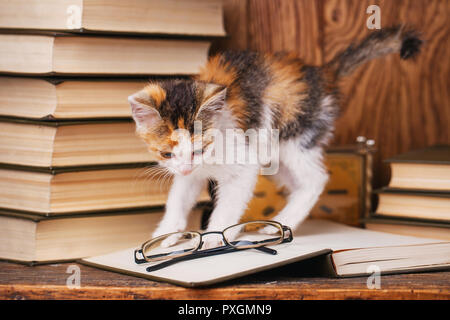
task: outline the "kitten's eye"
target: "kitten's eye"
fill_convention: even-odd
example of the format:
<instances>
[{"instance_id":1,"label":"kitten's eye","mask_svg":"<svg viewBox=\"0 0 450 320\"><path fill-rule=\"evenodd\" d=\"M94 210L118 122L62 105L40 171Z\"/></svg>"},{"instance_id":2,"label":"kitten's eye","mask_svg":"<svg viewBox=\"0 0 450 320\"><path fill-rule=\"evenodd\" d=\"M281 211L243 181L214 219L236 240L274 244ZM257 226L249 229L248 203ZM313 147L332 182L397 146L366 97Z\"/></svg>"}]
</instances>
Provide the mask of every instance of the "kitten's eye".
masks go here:
<instances>
[{"instance_id":1,"label":"kitten's eye","mask_svg":"<svg viewBox=\"0 0 450 320\"><path fill-rule=\"evenodd\" d=\"M196 150L192 152L193 156L200 155L202 155L204 153L204 149L200 149Z\"/></svg>"},{"instance_id":2,"label":"kitten's eye","mask_svg":"<svg viewBox=\"0 0 450 320\"><path fill-rule=\"evenodd\" d=\"M160 153L163 158L168 159L172 158L174 155L173 153L169 152L162 152Z\"/></svg>"}]
</instances>

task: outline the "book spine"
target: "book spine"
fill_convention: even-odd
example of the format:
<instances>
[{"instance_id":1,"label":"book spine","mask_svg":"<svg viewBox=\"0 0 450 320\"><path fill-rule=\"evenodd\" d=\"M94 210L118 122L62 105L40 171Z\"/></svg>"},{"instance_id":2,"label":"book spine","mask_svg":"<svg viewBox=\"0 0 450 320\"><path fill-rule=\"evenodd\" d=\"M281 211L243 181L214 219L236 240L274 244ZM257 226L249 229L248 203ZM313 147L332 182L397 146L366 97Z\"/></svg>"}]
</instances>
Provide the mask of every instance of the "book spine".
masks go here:
<instances>
[{"instance_id":1,"label":"book spine","mask_svg":"<svg viewBox=\"0 0 450 320\"><path fill-rule=\"evenodd\" d=\"M334 278L340 277L337 272L336 269L333 259L333 253L331 252L324 256L322 261L319 265L318 271L322 276L329 277L336 277Z\"/></svg>"}]
</instances>

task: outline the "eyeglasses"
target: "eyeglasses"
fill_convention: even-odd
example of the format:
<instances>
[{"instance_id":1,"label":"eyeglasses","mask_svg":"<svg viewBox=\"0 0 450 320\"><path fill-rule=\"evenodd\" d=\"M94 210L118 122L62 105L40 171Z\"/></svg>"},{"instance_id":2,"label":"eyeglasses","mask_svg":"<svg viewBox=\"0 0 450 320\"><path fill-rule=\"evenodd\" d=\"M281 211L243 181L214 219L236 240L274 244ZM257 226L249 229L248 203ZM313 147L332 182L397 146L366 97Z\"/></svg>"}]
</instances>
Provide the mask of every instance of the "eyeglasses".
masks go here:
<instances>
[{"instance_id":1,"label":"eyeglasses","mask_svg":"<svg viewBox=\"0 0 450 320\"><path fill-rule=\"evenodd\" d=\"M137 264L160 261L165 261L147 268L148 272L157 270L180 261L226 253L240 250L251 249L255 249L270 254L277 254L276 250L264 247L292 241L293 237L291 229L275 221L258 220L234 225L227 228L222 231L213 231L201 233L195 231L177 232L163 235L145 242L142 244L141 248L134 251L134 259ZM207 249L202 249L205 242L204 237L213 234L220 235L224 245Z\"/></svg>"}]
</instances>

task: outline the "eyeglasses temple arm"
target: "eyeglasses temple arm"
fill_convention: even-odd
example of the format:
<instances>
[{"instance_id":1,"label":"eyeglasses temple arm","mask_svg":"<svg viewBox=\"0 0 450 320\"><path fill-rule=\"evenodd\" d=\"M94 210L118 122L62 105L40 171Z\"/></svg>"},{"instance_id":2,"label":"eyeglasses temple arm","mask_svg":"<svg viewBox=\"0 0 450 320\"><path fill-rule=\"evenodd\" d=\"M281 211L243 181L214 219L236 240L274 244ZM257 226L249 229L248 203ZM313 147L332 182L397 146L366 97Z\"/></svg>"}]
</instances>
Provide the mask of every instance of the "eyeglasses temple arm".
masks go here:
<instances>
[{"instance_id":1,"label":"eyeglasses temple arm","mask_svg":"<svg viewBox=\"0 0 450 320\"><path fill-rule=\"evenodd\" d=\"M223 254L230 252L239 250L232 247L229 247L225 249L224 250L222 246L218 248L214 248L201 251L196 251L189 255L178 257L159 263L159 264L147 267L146 270L148 272L156 271L171 265L182 261L191 260L207 256L211 256Z\"/></svg>"},{"instance_id":2,"label":"eyeglasses temple arm","mask_svg":"<svg viewBox=\"0 0 450 320\"><path fill-rule=\"evenodd\" d=\"M146 268L146 272L151 272L159 270L165 267L169 266L178 262L210 256L218 255L241 250L247 250L245 249L240 249L232 247L219 247L217 248L213 248L201 251L196 251L189 255L185 256L178 257L167 261L162 262L156 265L150 266ZM272 255L278 254L276 250L264 247L253 248Z\"/></svg>"},{"instance_id":3,"label":"eyeglasses temple arm","mask_svg":"<svg viewBox=\"0 0 450 320\"><path fill-rule=\"evenodd\" d=\"M273 255L276 255L278 253L277 250L272 249L267 247L258 247L254 249Z\"/></svg>"}]
</instances>

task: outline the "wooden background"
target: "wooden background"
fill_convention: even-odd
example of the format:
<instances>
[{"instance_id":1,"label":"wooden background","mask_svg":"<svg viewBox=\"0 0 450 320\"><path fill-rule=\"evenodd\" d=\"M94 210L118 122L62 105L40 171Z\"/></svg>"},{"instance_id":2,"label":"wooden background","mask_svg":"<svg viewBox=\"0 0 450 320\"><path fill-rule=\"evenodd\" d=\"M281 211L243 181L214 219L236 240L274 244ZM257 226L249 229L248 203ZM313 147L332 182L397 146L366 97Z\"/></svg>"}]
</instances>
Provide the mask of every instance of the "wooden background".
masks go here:
<instances>
[{"instance_id":1,"label":"wooden background","mask_svg":"<svg viewBox=\"0 0 450 320\"><path fill-rule=\"evenodd\" d=\"M388 184L390 176L389 167L382 160L408 150L440 143L450 143L450 51L449 27L450 0L229 0L224 0L225 24L229 38L216 42L212 51L227 49L244 49L268 52L284 50L294 51L309 64L320 65L332 59L337 52L344 49L353 41L363 38L371 32L366 26L366 21L369 16L365 11L370 4L377 4L381 10L381 27L405 23L418 29L426 42L421 54L413 61L401 61L398 55L393 55L368 63L343 81L340 86L343 95L341 115L337 122L333 145L352 144L360 134L376 141L377 149L374 165L374 188Z\"/></svg>"}]
</instances>

